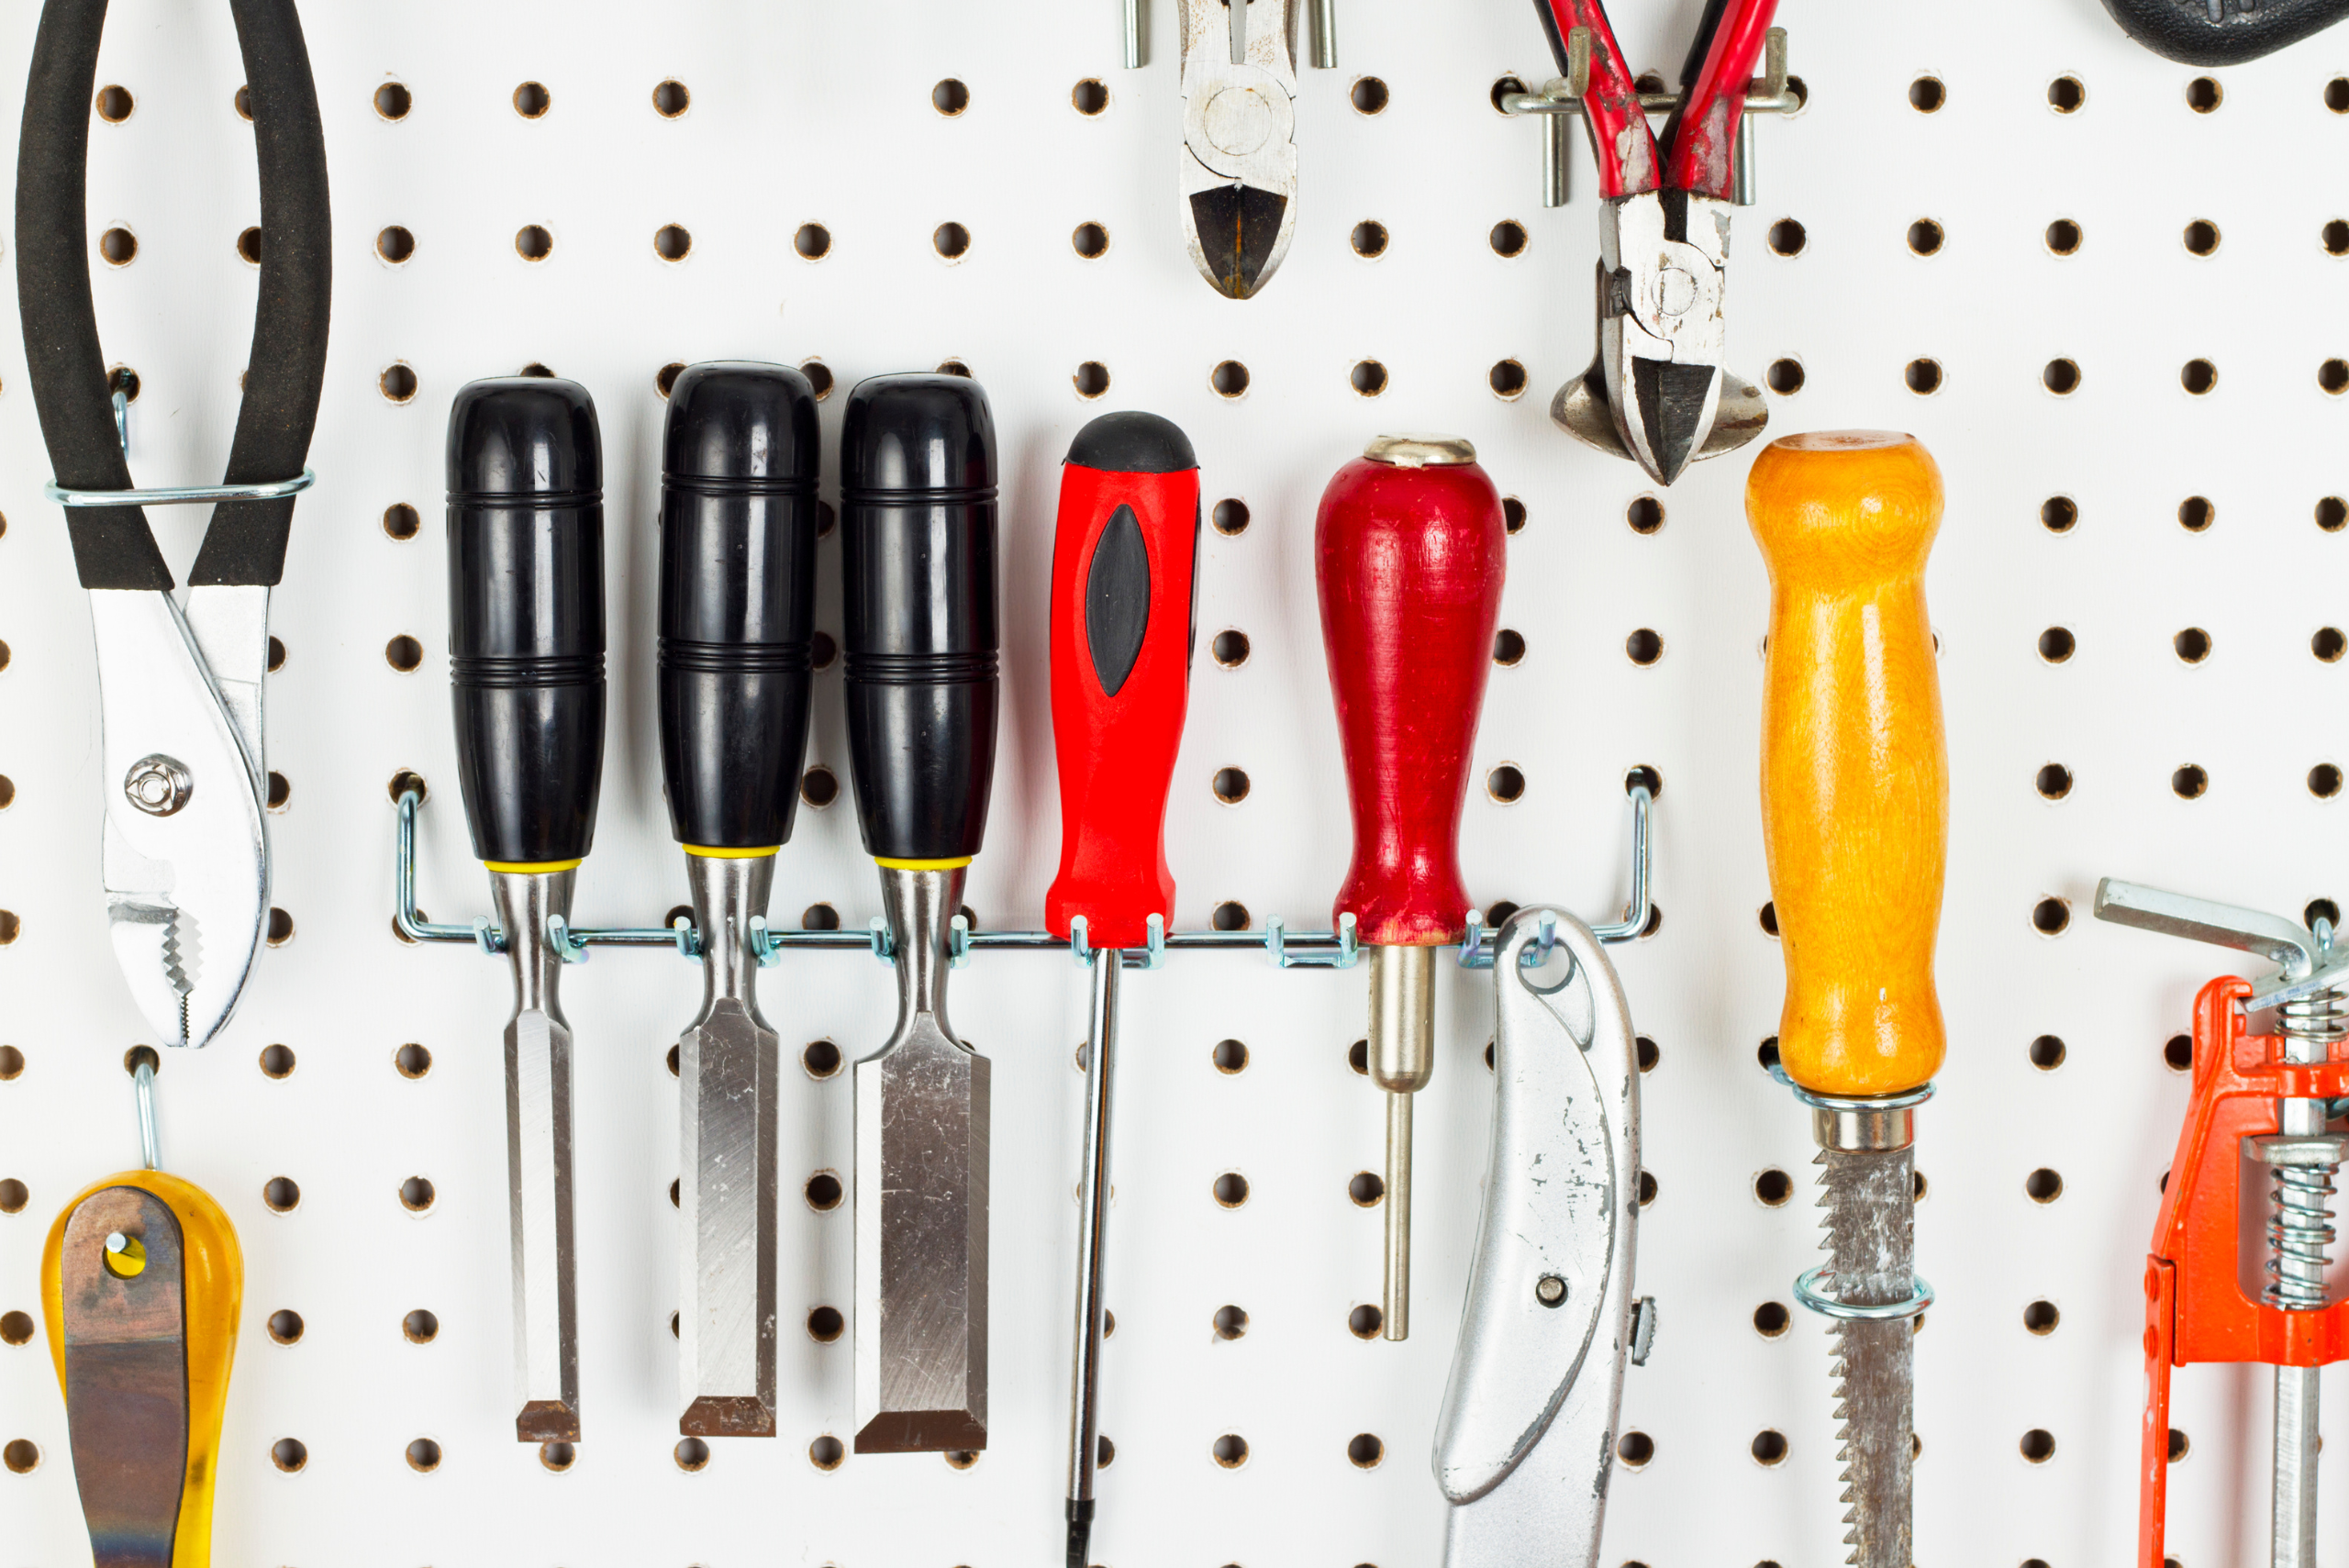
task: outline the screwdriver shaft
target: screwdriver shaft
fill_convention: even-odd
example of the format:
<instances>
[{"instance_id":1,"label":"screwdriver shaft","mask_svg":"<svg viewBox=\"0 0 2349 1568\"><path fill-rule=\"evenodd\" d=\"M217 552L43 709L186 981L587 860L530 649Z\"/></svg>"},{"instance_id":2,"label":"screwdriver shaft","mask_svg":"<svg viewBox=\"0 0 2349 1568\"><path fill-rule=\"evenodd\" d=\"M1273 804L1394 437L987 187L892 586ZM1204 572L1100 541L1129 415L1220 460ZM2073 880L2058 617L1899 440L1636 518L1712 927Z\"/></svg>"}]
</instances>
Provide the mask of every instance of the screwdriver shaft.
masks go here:
<instances>
[{"instance_id":1,"label":"screwdriver shaft","mask_svg":"<svg viewBox=\"0 0 2349 1568\"><path fill-rule=\"evenodd\" d=\"M1371 949L1369 1070L1375 1083L1387 1095L1383 1307L1384 1338L1398 1341L1408 1338L1412 1168L1412 1095L1431 1080L1432 1064L1434 964L1437 949L1424 946L1381 946Z\"/></svg>"},{"instance_id":2,"label":"screwdriver shaft","mask_svg":"<svg viewBox=\"0 0 2349 1568\"><path fill-rule=\"evenodd\" d=\"M549 917L569 915L575 871L493 873L493 891L515 982L516 1009L505 1036L518 1441L576 1440L581 1437L577 1375L576 1292L573 1204L572 1033L560 1010L557 984L562 962L546 937Z\"/></svg>"},{"instance_id":3,"label":"screwdriver shaft","mask_svg":"<svg viewBox=\"0 0 2349 1568\"><path fill-rule=\"evenodd\" d=\"M1106 1221L1109 1195L1110 1120L1121 950L1103 949L1093 953L1086 1081L1086 1110L1079 1199L1078 1270L1074 1331L1076 1352L1072 1398L1068 1498L1069 1568L1085 1568L1086 1544L1093 1514L1098 1416L1098 1368L1104 1317L1101 1293Z\"/></svg>"},{"instance_id":4,"label":"screwdriver shaft","mask_svg":"<svg viewBox=\"0 0 2349 1568\"><path fill-rule=\"evenodd\" d=\"M1123 65L1126 70L1141 69L1145 63L1145 28L1142 11L1143 0L1123 0Z\"/></svg>"}]
</instances>

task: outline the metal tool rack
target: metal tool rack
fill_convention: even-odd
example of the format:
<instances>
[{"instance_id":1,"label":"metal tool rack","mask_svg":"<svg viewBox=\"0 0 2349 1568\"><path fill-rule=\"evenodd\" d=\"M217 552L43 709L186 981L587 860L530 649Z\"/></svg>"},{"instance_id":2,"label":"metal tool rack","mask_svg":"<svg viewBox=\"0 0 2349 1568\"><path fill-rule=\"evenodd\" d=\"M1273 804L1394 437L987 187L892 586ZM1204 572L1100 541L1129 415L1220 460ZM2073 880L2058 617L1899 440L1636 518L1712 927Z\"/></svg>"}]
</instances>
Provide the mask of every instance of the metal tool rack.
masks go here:
<instances>
[{"instance_id":1,"label":"metal tool rack","mask_svg":"<svg viewBox=\"0 0 2349 1568\"><path fill-rule=\"evenodd\" d=\"M1132 74L1109 1L1006 14L920 2L310 6L306 16L331 153L340 261L328 396L275 608L285 661L269 687L284 940L263 957L241 1013L207 1051L166 1059L158 1086L165 1162L228 1206L246 1243L244 1339L228 1402L216 1552L224 1563L993 1565L1057 1551L1085 988L1063 955L980 953L956 984L957 1023L996 1061L992 1447L959 1471L935 1456L818 1466L852 1432L846 1340L800 1326L850 1298L849 1208L785 1206L782 1434L681 1467L671 1367L675 1118L664 1056L700 984L690 963L607 954L568 981L578 1039L582 1374L586 1436L565 1472L510 1440L498 1028L506 977L391 932L391 786L404 769L428 784L420 895L445 919L484 907L455 802L445 662L440 444L450 395L470 378L537 362L596 394L611 470L613 731L597 849L581 875L582 924L629 925L684 898L651 746L654 522L662 366L721 354L818 360L853 379L953 359L994 398L1005 440L1008 673L993 831L969 883L980 929L1033 929L1057 844L1042 647L1055 465L1083 419L1147 406L1189 429L1204 460L1200 648L1169 831L1181 930L1274 915L1324 929L1347 851L1336 743L1314 612L1310 511L1328 474L1388 429L1466 435L1520 507L1503 619L1523 655L1494 673L1463 843L1472 891L1598 917L1627 895L1625 773L1653 768L1662 784L1652 938L1613 951L1642 1035L1648 1207L1639 1284L1661 1331L1630 1377L1603 1562L1822 1568L1842 1559L1823 1329L1791 1284L1816 1259L1807 1119L1762 1068L1782 971L1765 904L1755 779L1765 585L1739 499L1746 456L1709 462L1655 496L1632 465L1585 450L1549 424L1548 392L1586 362L1593 198L1543 208L1540 131L1493 99L1503 77L1534 92L1555 73L1530 5L1343 0L1339 71L1306 71L1299 101L1300 228L1262 298L1219 299L1183 251L1174 6ZM1758 126L1755 205L1737 218L1733 361L1772 387L1773 428L1896 426L1931 446L1951 506L1929 578L1949 719L1954 813L1940 970L1953 1055L1920 1120L1920 1267L1938 1289L1918 1340L1921 1568L2117 1561L2134 1536L2138 1288L2184 1094L2166 1046L2221 956L2146 942L2087 917L2105 873L2266 907L2349 899L2349 809L2310 770L2349 765L2349 399L2327 395L2323 362L2349 353L2349 29L2213 74L2139 51L2090 0L1790 5L1801 111ZM1490 1012L1485 980L1449 971L1420 1104L1417 1333L1400 1346L1349 1331L1377 1295L1379 1218L1348 1195L1380 1162L1378 1096L1346 1054L1364 1027L1355 974L1286 974L1234 954L1134 975L1127 1002L1098 1558L1117 1568L1404 1564L1436 1559L1443 1507L1426 1467L1475 1210ZM0 340L0 1310L37 1317L41 1234L83 1183L139 1161L124 1051L140 1039L103 937L95 676L17 344ZM120 0L99 79L128 89L128 117L92 128L95 242L128 232L128 265L97 268L108 352L135 369L133 473L150 486L217 475L236 403L253 274L239 233L257 220L225 7ZM2267 1381L2257 1368L2180 1373L2171 1552L2187 1568L2259 1559ZM40 1338L0 1346L0 1568L66 1568L88 1552ZM874 966L788 952L764 974L764 1007L796 1051L829 1040L852 1061L883 1040L894 1006ZM774 898L778 925L825 906L852 932L878 908L843 800L804 813ZM848 1076L785 1084L784 1183L851 1164ZM1673 73L1697 1L1619 8L1627 50ZM0 20L0 125L14 126L31 6ZM845 755L836 666L818 677L813 759ZM2349 1503L2349 1442L2322 1463L2327 1518ZM201 511L158 513L166 551L192 550Z\"/></svg>"}]
</instances>

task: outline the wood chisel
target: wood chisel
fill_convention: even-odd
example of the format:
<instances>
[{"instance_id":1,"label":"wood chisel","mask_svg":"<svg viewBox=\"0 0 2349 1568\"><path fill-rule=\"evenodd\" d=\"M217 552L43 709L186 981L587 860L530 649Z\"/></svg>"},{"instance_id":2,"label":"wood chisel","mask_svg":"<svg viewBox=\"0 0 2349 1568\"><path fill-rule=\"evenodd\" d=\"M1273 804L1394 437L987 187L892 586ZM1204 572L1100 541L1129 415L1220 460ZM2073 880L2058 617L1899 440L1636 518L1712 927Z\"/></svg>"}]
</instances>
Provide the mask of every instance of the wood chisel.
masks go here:
<instances>
[{"instance_id":1,"label":"wood chisel","mask_svg":"<svg viewBox=\"0 0 2349 1568\"><path fill-rule=\"evenodd\" d=\"M774 1435L776 1387L776 1129L780 1041L759 1010L754 984L777 850L791 835L808 732L818 453L815 394L800 371L765 363L712 362L687 367L672 384L664 445L658 675L662 768L674 833L685 850L706 990L701 1013L680 1038L680 1431L696 1437Z\"/></svg>"},{"instance_id":2,"label":"wood chisel","mask_svg":"<svg viewBox=\"0 0 2349 1568\"><path fill-rule=\"evenodd\" d=\"M983 840L994 767L999 695L996 442L990 405L974 380L941 373L868 378L851 392L844 412L841 470L845 695L853 784L864 846L879 866L899 995L898 1024L886 1044L855 1065L855 1451L973 1451L987 1446L989 1062L955 1037L945 1015L945 987L966 870Z\"/></svg>"},{"instance_id":3,"label":"wood chisel","mask_svg":"<svg viewBox=\"0 0 2349 1568\"><path fill-rule=\"evenodd\" d=\"M1163 844L1165 812L1186 713L1194 639L1200 477L1191 444L1178 427L1152 414L1131 412L1100 416L1078 432L1063 465L1055 534L1048 630L1052 717L1063 819L1061 866L1046 897L1047 929L1086 951L1091 978L1067 1506L1067 1568L1085 1568L1094 1513L1105 1229L1109 1191L1111 1106L1120 969L1173 920L1174 885Z\"/></svg>"},{"instance_id":4,"label":"wood chisel","mask_svg":"<svg viewBox=\"0 0 2349 1568\"><path fill-rule=\"evenodd\" d=\"M1781 1070L1813 1117L1830 1262L1797 1281L1798 1300L1831 1318L1848 1544L1854 1568L1912 1568L1913 1318L1932 1299L1913 1268L1913 1118L1945 1053L1944 1026L1933 982L1933 954L1945 872L1948 809L1946 745L1922 576L1943 500L1938 468L1914 438L1878 431L1789 436L1765 450L1748 476L1747 514L1772 581L1762 736L1762 805L1771 892L1787 978L1778 1040Z\"/></svg>"},{"instance_id":5,"label":"wood chisel","mask_svg":"<svg viewBox=\"0 0 2349 1568\"><path fill-rule=\"evenodd\" d=\"M1322 629L1344 754L1354 839L1352 864L1334 906L1333 924L1351 913L1369 951L1369 1073L1387 1101L1384 1337L1399 1341L1408 1335L1413 1094L1430 1082L1433 1065L1434 975L1440 950L1464 938L1470 903L1458 864L1457 841L1475 733L1488 673L1504 576L1506 535L1499 496L1467 440L1450 437L1381 436L1331 480L1319 504L1315 542Z\"/></svg>"},{"instance_id":6,"label":"wood chisel","mask_svg":"<svg viewBox=\"0 0 2349 1568\"><path fill-rule=\"evenodd\" d=\"M489 871L503 943L515 976L516 1008L505 1032L518 1441L577 1441L580 1437L573 1230L572 1031L559 1006L558 977L573 951L550 922L568 922L575 872L591 845L599 789L605 720L605 610L600 439L595 407L584 387L561 379L518 377L476 381L459 390L451 413L447 450L451 665L460 781L475 852Z\"/></svg>"}]
</instances>

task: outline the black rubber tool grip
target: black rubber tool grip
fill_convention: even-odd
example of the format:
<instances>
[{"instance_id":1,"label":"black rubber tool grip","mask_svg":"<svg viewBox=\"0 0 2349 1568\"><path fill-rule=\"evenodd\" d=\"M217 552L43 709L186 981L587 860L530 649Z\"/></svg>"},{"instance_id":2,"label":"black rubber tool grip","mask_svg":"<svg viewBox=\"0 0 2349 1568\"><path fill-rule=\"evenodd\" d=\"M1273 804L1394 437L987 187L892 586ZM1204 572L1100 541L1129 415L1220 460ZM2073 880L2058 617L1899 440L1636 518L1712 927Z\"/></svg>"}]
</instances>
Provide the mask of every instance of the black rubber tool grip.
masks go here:
<instances>
[{"instance_id":1,"label":"black rubber tool grip","mask_svg":"<svg viewBox=\"0 0 2349 1568\"><path fill-rule=\"evenodd\" d=\"M2107 8L2129 37L2165 59L2202 67L2217 67L2250 61L2307 38L2349 15L2348 0L2104 0Z\"/></svg>"},{"instance_id":2,"label":"black rubber tool grip","mask_svg":"<svg viewBox=\"0 0 2349 1568\"><path fill-rule=\"evenodd\" d=\"M537 865L582 859L590 849L600 782L606 697L603 522L599 432L593 401L582 386L561 379L515 377L476 381L459 390L451 413L447 450L451 665L461 785L477 856L493 864Z\"/></svg>"},{"instance_id":3,"label":"black rubber tool grip","mask_svg":"<svg viewBox=\"0 0 2349 1568\"><path fill-rule=\"evenodd\" d=\"M967 377L906 373L868 379L852 389L844 412L841 467L845 686L853 781L865 849L878 860L953 860L974 855L982 845L994 766L999 702L996 442L991 411L982 388Z\"/></svg>"},{"instance_id":4,"label":"black rubber tool grip","mask_svg":"<svg viewBox=\"0 0 2349 1568\"><path fill-rule=\"evenodd\" d=\"M672 385L664 444L658 667L662 759L674 833L685 845L740 850L777 847L790 839L808 730L819 436L812 385L799 371L772 364L722 361L692 365Z\"/></svg>"},{"instance_id":5,"label":"black rubber tool grip","mask_svg":"<svg viewBox=\"0 0 2349 1568\"><path fill-rule=\"evenodd\" d=\"M91 295L84 171L96 65L107 0L47 0L35 42L21 128L17 208L17 274L28 373L57 483L72 490L128 489L132 484L112 415L109 384ZM328 182L318 106L298 14L292 0L229 0L248 76L259 171L263 241L257 311L239 415L223 483L253 484L297 478L306 459L323 382L331 279ZM295 500L219 503L190 576L196 584L275 584L281 578ZM92 589L170 589L173 581L139 506L67 508L68 526L82 584Z\"/></svg>"}]
</instances>

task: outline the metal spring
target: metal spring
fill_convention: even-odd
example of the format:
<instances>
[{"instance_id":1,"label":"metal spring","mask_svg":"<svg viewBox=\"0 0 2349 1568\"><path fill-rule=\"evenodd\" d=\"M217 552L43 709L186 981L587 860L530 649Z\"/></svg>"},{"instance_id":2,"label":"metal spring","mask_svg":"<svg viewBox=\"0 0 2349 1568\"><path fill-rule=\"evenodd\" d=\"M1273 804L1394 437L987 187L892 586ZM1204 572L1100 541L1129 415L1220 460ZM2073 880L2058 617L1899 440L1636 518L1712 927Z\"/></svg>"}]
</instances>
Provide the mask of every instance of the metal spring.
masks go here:
<instances>
[{"instance_id":1,"label":"metal spring","mask_svg":"<svg viewBox=\"0 0 2349 1568\"><path fill-rule=\"evenodd\" d=\"M2263 1295L2269 1304L2288 1310L2316 1310L2327 1306L2325 1277L2329 1263L2329 1250L2336 1235L2332 1222L2331 1197L2336 1189L2332 1167L2272 1167L2274 1211L2267 1232L2272 1255L2266 1266L2271 1280Z\"/></svg>"},{"instance_id":2,"label":"metal spring","mask_svg":"<svg viewBox=\"0 0 2349 1568\"><path fill-rule=\"evenodd\" d=\"M2277 1008L2279 1029L2286 1038L2329 1046L2349 1035L2349 994L2338 988L2328 988L2310 995L2281 1003Z\"/></svg>"}]
</instances>

